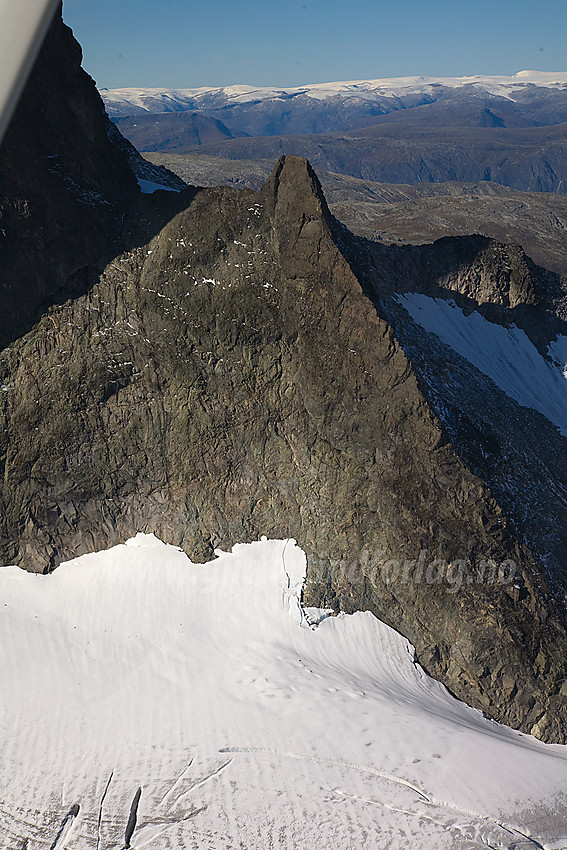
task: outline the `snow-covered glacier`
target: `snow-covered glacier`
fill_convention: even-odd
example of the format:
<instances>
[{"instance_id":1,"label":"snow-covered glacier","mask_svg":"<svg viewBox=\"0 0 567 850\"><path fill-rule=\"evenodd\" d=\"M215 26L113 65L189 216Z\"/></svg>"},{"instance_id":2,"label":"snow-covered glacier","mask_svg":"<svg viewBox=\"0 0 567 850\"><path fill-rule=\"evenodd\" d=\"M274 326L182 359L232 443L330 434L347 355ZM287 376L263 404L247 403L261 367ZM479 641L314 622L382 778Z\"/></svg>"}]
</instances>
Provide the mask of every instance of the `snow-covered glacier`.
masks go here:
<instances>
[{"instance_id":1,"label":"snow-covered glacier","mask_svg":"<svg viewBox=\"0 0 567 850\"><path fill-rule=\"evenodd\" d=\"M63 564L52 575L31 574L13 566L0 569L2 728L0 846L11 850L145 848L258 848L443 848L567 846L567 748L543 743L490 721L458 701L419 668L410 643L369 613L333 616L301 607L300 596L306 568L305 555L293 540L266 540L236 547L207 564L193 564L181 550L141 534L119 546Z\"/></svg>"}]
</instances>

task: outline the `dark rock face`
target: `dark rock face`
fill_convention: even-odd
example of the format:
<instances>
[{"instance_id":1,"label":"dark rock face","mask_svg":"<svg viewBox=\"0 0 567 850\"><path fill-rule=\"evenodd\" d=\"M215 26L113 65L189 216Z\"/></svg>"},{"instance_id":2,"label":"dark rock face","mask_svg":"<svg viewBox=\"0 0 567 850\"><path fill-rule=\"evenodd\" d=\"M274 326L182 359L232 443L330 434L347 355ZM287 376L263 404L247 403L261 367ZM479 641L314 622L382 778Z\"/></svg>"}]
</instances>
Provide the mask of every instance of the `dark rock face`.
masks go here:
<instances>
[{"instance_id":1,"label":"dark rock face","mask_svg":"<svg viewBox=\"0 0 567 850\"><path fill-rule=\"evenodd\" d=\"M535 558L518 539L485 484L462 463L425 401L413 369L387 322L380 318L334 241L339 237L308 163L292 157L280 163L262 193L224 189L203 190L144 245L142 230L156 232L154 201L149 197L133 217L126 238L140 247L117 256L87 294L50 311L30 333L4 351L0 363L3 409L1 455L3 459L2 559L32 568L50 568L63 558L117 541L139 529L152 531L198 558L210 557L213 549L264 535L294 536L309 554L307 600L349 611L367 607L412 639L423 664L460 696L498 718L550 739L564 740L564 700L559 693L564 676L564 617ZM515 587L496 578L479 583L478 569L486 561L516 564ZM465 579L456 593L449 580L436 581L434 559L464 563ZM392 561L407 562L408 578L392 575Z\"/></svg>"},{"instance_id":2,"label":"dark rock face","mask_svg":"<svg viewBox=\"0 0 567 850\"><path fill-rule=\"evenodd\" d=\"M104 243L104 229L86 237L82 230L95 220L55 174L39 186L41 193L54 189L53 211L12 220L11 251L3 261L8 280L18 281L19 252L66 213L76 232L63 245L53 242L40 258L55 281L73 276L70 247L77 245L90 283L67 300L37 283L20 321L29 327L0 353L0 561L48 571L63 559L119 541L139 530L152 531L199 559L211 558L214 548L266 536L295 537L307 553L309 568L304 601L346 611L369 609L413 640L420 662L456 694L496 718L548 740L567 741L566 622L562 585L544 570L529 540L523 540L469 457L448 439L453 435L424 384L421 361L411 364L379 302L394 293L404 270L422 277L424 287L466 281L464 297L491 302L498 311L537 306L538 294L522 267L493 291L474 265L479 251L466 241L443 244L419 263L413 253L379 257L331 218L314 172L304 159L282 158L261 193L224 188L140 196L118 157L116 180L123 174L122 221L114 246ZM104 127L92 110L81 119L84 133L112 159ZM90 179L90 168L70 145L69 173ZM51 302L32 328L26 317L51 292ZM12 288L0 293L12 317L19 315ZM488 265L494 246L487 240L480 262ZM433 281L428 263L437 262L438 274ZM69 39L59 22L53 33Z\"/></svg>"},{"instance_id":3,"label":"dark rock face","mask_svg":"<svg viewBox=\"0 0 567 850\"><path fill-rule=\"evenodd\" d=\"M0 347L27 328L37 315L38 308L66 285L84 287L85 268L107 253L119 232L121 220L130 200L138 191L136 182L124 156L107 138L108 119L94 83L81 68L82 53L69 28L56 16L0 150L0 295L2 310L0 329Z\"/></svg>"}]
</instances>

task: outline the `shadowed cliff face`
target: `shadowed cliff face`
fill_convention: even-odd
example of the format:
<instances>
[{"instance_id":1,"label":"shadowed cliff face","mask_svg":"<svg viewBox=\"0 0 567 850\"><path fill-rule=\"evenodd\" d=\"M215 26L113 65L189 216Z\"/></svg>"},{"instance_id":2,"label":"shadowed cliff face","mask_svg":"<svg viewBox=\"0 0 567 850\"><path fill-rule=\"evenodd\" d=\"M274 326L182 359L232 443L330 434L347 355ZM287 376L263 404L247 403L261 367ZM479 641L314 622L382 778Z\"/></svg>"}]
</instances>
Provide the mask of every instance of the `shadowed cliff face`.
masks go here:
<instances>
[{"instance_id":1,"label":"shadowed cliff face","mask_svg":"<svg viewBox=\"0 0 567 850\"><path fill-rule=\"evenodd\" d=\"M135 179L124 156L107 138L108 119L94 83L81 68L82 53L69 28L56 15L0 150L0 294L2 309L0 328L0 348L31 325L41 304L48 302L65 286L85 289L87 276L86 267L111 254L127 205L138 192Z\"/></svg>"},{"instance_id":2,"label":"shadowed cliff face","mask_svg":"<svg viewBox=\"0 0 567 850\"><path fill-rule=\"evenodd\" d=\"M35 297L24 302L19 336L0 353L0 560L30 569L51 569L63 559L123 540L137 531L150 531L201 559L211 558L214 548L260 537L295 537L308 554L307 602L346 611L368 608L411 639L424 666L462 698L499 719L549 740L567 741L564 606L529 548L522 542L483 480L469 469L448 439L448 429L432 413L416 372L388 322L377 311L377 294L365 279L365 295L349 253L348 235L330 217L317 179L305 159L282 158L261 193L218 188L178 195L138 196L126 170L123 193L116 182L116 202L123 218L114 244L105 243L106 225L90 239L88 227L99 220L75 195L58 182L45 213L12 218L11 253L2 261L9 282L32 267L13 245L42 250L41 232L67 215L77 229L61 245L55 223L51 242L40 258L49 271L31 286ZM66 302L41 282L73 278L73 244L89 271L88 286L74 288ZM111 156L99 119L79 110L84 133L103 157ZM75 147L69 147L71 173L96 178ZM0 293L9 315L18 316L16 292L8 286ZM33 328L28 318L44 298L51 298ZM18 162L8 139L4 163ZM59 21L54 28L69 47L68 36ZM53 117L39 135L49 142ZM450 274L451 257L442 264L444 279ZM460 582L446 565L460 566Z\"/></svg>"}]
</instances>

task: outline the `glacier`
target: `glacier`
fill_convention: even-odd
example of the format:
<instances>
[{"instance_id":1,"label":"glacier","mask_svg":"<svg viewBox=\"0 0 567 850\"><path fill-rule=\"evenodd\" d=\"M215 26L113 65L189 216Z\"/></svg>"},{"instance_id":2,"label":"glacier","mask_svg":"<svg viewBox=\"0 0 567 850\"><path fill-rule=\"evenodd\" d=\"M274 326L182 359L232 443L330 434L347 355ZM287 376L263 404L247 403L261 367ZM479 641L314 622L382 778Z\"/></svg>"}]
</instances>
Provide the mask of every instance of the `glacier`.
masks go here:
<instances>
[{"instance_id":1,"label":"glacier","mask_svg":"<svg viewBox=\"0 0 567 850\"><path fill-rule=\"evenodd\" d=\"M319 846L436 850L493 846L505 848L567 848L567 746L548 745L489 720L457 700L421 669L407 640L369 613L333 616L300 605L307 559L294 540L267 540L237 545L207 564L193 564L183 552L149 534L140 534L121 545L67 562L47 576L11 567L0 568L0 674L2 679L0 847L34 850L213 848L304 848Z\"/></svg>"}]
</instances>

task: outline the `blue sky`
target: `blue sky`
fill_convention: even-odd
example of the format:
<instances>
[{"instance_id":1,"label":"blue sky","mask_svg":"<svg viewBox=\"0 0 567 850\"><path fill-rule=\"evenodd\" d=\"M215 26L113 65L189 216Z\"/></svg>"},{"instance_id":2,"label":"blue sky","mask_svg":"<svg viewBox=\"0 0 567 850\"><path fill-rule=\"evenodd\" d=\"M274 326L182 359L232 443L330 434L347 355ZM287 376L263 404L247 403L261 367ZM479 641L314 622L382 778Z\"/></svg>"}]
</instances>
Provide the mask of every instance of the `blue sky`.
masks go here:
<instances>
[{"instance_id":1,"label":"blue sky","mask_svg":"<svg viewBox=\"0 0 567 850\"><path fill-rule=\"evenodd\" d=\"M101 87L147 86L182 87L227 85L238 83L287 86L316 82L425 74L443 76L482 74L512 74L523 69L556 71L567 70L567 0L476 0L472 3L459 0L306 0L204 0L64 0L64 17L83 46L85 67Z\"/></svg>"}]
</instances>

